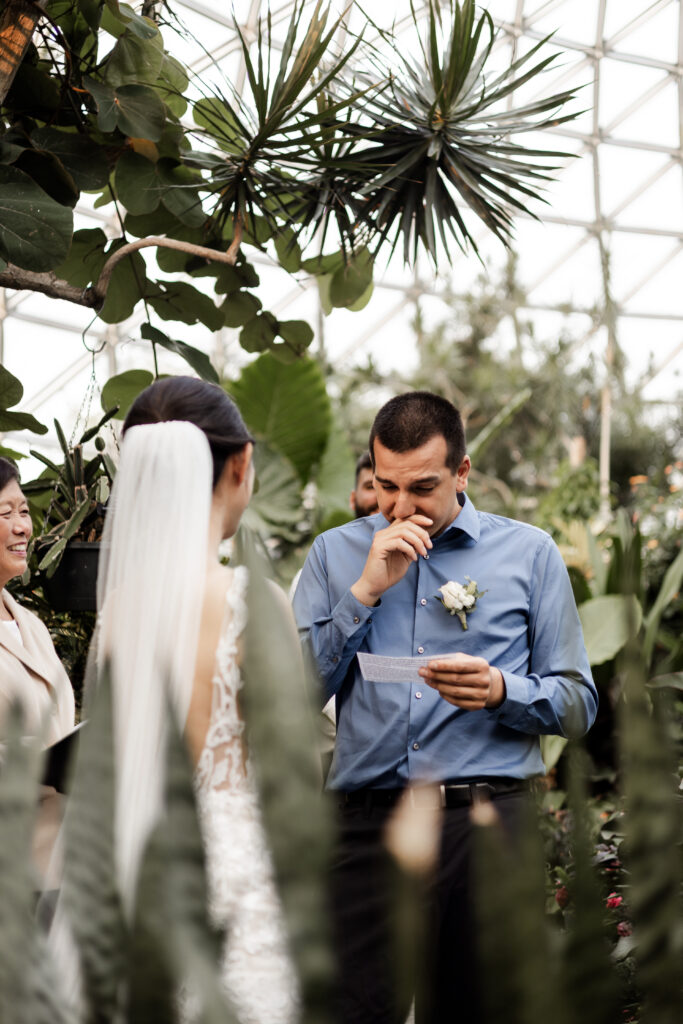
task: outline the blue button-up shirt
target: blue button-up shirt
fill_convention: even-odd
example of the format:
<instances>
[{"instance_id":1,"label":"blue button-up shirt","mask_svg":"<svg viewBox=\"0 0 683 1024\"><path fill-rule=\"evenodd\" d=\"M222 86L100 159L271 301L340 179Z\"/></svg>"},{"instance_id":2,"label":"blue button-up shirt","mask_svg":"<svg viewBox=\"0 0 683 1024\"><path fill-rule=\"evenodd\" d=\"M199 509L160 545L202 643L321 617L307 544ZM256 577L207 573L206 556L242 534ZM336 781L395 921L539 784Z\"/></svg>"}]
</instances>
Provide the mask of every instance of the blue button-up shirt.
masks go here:
<instances>
[{"instance_id":1,"label":"blue button-up shirt","mask_svg":"<svg viewBox=\"0 0 683 1024\"><path fill-rule=\"evenodd\" d=\"M338 739L327 785L335 789L399 787L414 781L444 781L486 776L525 778L544 773L538 737L544 733L578 737L590 727L596 715L597 699L569 578L559 551L549 535L533 526L478 511L463 493L460 512L449 527L435 540L427 558L420 557L373 608L355 599L349 588L361 575L374 534L389 524L381 514L353 521L317 537L306 561L294 599L294 610L305 645L310 648L329 696L336 695ZM460 652L483 657L502 672L507 693L502 704L494 710L465 711L451 705L426 683L375 683L362 678L356 655L360 651L393 656L439 655ZM467 631L439 602L438 588L449 580L466 584L466 575L476 581L479 591L487 591L467 615Z\"/></svg>"}]
</instances>

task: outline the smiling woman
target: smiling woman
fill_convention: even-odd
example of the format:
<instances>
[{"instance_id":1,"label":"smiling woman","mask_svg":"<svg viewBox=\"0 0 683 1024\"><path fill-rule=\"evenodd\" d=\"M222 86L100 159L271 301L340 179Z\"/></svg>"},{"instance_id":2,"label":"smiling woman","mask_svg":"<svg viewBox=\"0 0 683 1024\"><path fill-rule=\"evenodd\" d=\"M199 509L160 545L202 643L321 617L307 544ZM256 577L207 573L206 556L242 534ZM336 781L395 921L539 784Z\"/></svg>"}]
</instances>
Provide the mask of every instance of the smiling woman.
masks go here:
<instances>
[{"instance_id":1,"label":"smiling woman","mask_svg":"<svg viewBox=\"0 0 683 1024\"><path fill-rule=\"evenodd\" d=\"M54 743L71 730L74 724L74 700L71 685L55 651L47 629L36 616L21 607L4 588L11 579L24 573L27 565L27 549L32 533L32 524L26 500L21 490L18 471L13 463L0 457L0 609L0 751L2 747L4 721L12 704L19 703L24 712L24 728L27 735L40 736L45 746Z\"/></svg>"}]
</instances>

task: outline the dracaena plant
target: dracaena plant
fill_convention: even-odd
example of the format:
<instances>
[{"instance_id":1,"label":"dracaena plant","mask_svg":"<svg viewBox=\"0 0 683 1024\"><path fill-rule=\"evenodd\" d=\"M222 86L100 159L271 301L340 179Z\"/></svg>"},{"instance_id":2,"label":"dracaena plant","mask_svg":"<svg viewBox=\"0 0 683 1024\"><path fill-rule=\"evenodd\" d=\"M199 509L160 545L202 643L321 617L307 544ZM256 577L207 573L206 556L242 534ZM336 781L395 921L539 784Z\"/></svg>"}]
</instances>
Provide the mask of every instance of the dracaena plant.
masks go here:
<instances>
[{"instance_id":1,"label":"dracaena plant","mask_svg":"<svg viewBox=\"0 0 683 1024\"><path fill-rule=\"evenodd\" d=\"M40 478L22 485L35 510L45 510L42 527L34 542L38 556L38 570L51 577L57 569L67 543L72 540L97 541L101 538L105 507L116 470L113 461L104 449L104 440L100 435L100 429L119 411L117 407L108 411L96 425L85 431L76 444L69 444L60 423L55 419L55 428L63 454L63 461L60 466L40 452L32 450L31 454L48 468ZM97 452L90 460L84 457L83 446L94 438Z\"/></svg>"},{"instance_id":2,"label":"dracaena plant","mask_svg":"<svg viewBox=\"0 0 683 1024\"><path fill-rule=\"evenodd\" d=\"M240 240L243 231L262 239L282 231L284 221L290 224L294 238L325 237L333 224L344 248L351 256L368 245L373 251L387 239L394 248L402 238L404 259L414 259L421 243L435 263L454 241L461 247L477 247L462 212L468 206L505 245L510 241L513 208L533 215L524 202L540 199L542 186L556 167L549 161L567 154L529 148L511 140L514 136L559 124L576 116L576 112L556 116L575 93L570 89L516 108L505 103L513 93L546 70L557 55L538 56L547 38L499 72L489 71L496 34L490 14L477 11L473 0L440 3L430 0L426 12L419 15L411 2L416 46L402 44L384 31L372 48L359 35L341 56L332 55L333 38L342 21L331 22L329 10L318 3L304 32L300 24L304 3L297 4L276 68L271 47L270 25L259 25L255 54L240 35L248 86L244 95L221 93L206 97L195 106L195 120L221 152L193 154L208 175L207 183L214 196L214 213Z\"/></svg>"},{"instance_id":3,"label":"dracaena plant","mask_svg":"<svg viewBox=\"0 0 683 1024\"><path fill-rule=\"evenodd\" d=\"M365 230L394 247L402 240L404 260L415 258L421 244L434 262L448 253L452 239L462 249L478 247L462 212L468 206L505 245L510 243L513 209L535 216L525 201L541 199L542 184L556 167L548 162L568 154L529 148L512 140L514 136L563 123L577 116L577 112L556 116L575 93L570 89L515 108L504 103L521 87L539 76L556 59L554 54L538 59L547 38L498 73L488 70L496 36L491 16L483 9L478 16L473 0L429 1L427 12L419 17L411 1L412 18L419 48L393 46L391 57L399 63L383 91L369 93L364 104L365 116L371 121L376 139L358 155L366 167L368 179L359 192L365 200L361 219ZM375 62L381 74L383 58L376 54Z\"/></svg>"}]
</instances>

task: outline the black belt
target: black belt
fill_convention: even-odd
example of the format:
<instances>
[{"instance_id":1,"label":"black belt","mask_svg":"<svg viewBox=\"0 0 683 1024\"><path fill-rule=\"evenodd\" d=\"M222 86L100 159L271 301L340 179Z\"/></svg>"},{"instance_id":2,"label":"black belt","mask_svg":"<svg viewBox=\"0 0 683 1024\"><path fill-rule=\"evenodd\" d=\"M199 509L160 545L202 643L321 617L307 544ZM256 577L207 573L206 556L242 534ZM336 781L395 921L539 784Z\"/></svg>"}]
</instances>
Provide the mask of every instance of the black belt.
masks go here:
<instances>
[{"instance_id":1,"label":"black belt","mask_svg":"<svg viewBox=\"0 0 683 1024\"><path fill-rule=\"evenodd\" d=\"M345 792L339 792L341 807L394 807L407 791L408 798L413 806L451 808L466 806L485 800L494 800L499 797L528 790L529 786L528 780L501 778L480 778L466 781L411 787L407 789L397 788L374 789L366 788Z\"/></svg>"}]
</instances>

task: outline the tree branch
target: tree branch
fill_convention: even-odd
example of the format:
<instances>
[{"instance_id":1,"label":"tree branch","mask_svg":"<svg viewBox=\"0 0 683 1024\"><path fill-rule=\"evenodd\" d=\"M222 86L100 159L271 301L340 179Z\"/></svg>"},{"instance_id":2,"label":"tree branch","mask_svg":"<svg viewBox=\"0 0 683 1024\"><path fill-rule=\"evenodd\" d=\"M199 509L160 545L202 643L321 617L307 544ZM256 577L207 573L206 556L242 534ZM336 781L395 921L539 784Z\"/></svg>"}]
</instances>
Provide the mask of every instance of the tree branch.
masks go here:
<instances>
[{"instance_id":1,"label":"tree branch","mask_svg":"<svg viewBox=\"0 0 683 1024\"><path fill-rule=\"evenodd\" d=\"M233 251L234 241L227 253L217 250L172 238L157 236L150 236L124 245L109 257L103 268L99 278L93 288L89 289L96 297L99 303L103 304L113 270L120 260L134 252L146 247L154 246L174 249L210 260L235 265L237 258L237 249Z\"/></svg>"},{"instance_id":2,"label":"tree branch","mask_svg":"<svg viewBox=\"0 0 683 1024\"><path fill-rule=\"evenodd\" d=\"M113 270L118 263L131 253L150 246L170 248L210 260L234 265L237 259L238 251L234 241L227 252L217 250L176 239L157 236L152 236L124 245L108 258L95 285L84 290L56 277L54 272L39 273L23 269L10 264L0 273L0 287L21 290L31 290L98 310L103 306Z\"/></svg>"},{"instance_id":3,"label":"tree branch","mask_svg":"<svg viewBox=\"0 0 683 1024\"><path fill-rule=\"evenodd\" d=\"M0 274L0 287L21 290L31 290L45 294L52 298L64 299L71 302L91 308L95 308L101 304L91 289L82 289L56 277L54 272L39 273L23 269L10 264Z\"/></svg>"},{"instance_id":4,"label":"tree branch","mask_svg":"<svg viewBox=\"0 0 683 1024\"><path fill-rule=\"evenodd\" d=\"M4 101L10 89L17 71L31 42L34 30L43 13L46 0L7 0L0 16L0 103Z\"/></svg>"}]
</instances>

